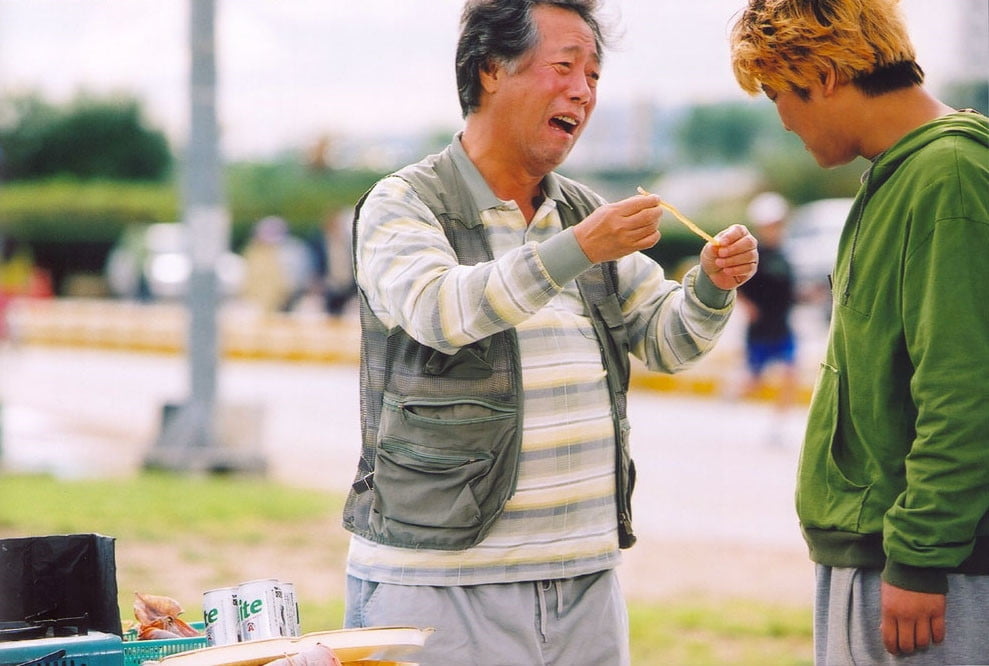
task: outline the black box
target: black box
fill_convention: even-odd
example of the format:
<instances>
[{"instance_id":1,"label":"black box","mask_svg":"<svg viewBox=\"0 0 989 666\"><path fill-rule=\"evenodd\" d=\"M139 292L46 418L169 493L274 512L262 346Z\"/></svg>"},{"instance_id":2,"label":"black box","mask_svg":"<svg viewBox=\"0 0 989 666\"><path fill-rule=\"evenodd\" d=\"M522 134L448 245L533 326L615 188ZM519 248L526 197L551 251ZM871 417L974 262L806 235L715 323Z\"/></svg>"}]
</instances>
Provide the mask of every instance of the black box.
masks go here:
<instances>
[{"instance_id":1,"label":"black box","mask_svg":"<svg viewBox=\"0 0 989 666\"><path fill-rule=\"evenodd\" d=\"M0 621L39 621L85 617L87 629L120 636L122 632L118 596L113 538L95 533L0 539Z\"/></svg>"}]
</instances>

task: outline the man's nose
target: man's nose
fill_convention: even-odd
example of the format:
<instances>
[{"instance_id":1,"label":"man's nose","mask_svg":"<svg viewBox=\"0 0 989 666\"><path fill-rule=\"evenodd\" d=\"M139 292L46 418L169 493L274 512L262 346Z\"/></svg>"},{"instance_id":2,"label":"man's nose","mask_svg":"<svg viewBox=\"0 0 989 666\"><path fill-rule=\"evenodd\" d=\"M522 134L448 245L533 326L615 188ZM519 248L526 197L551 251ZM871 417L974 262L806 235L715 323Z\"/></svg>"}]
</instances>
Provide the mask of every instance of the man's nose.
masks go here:
<instances>
[{"instance_id":1,"label":"man's nose","mask_svg":"<svg viewBox=\"0 0 989 666\"><path fill-rule=\"evenodd\" d=\"M573 101L583 105L589 103L593 97L593 90L585 76L581 74L573 77L573 81L571 85L570 98Z\"/></svg>"}]
</instances>

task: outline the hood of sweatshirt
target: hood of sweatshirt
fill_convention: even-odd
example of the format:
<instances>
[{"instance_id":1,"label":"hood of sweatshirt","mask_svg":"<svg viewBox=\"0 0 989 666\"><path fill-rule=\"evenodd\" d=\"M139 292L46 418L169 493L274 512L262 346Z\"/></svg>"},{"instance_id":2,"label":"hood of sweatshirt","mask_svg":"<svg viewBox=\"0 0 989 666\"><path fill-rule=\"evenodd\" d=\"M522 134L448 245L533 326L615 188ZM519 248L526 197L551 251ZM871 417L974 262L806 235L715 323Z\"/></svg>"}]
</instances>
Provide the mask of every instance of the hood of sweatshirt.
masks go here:
<instances>
[{"instance_id":1,"label":"hood of sweatshirt","mask_svg":"<svg viewBox=\"0 0 989 666\"><path fill-rule=\"evenodd\" d=\"M947 136L963 136L989 148L989 118L971 110L965 110L942 116L911 131L873 161L868 178L871 190L876 189L895 172L904 160L931 142Z\"/></svg>"}]
</instances>

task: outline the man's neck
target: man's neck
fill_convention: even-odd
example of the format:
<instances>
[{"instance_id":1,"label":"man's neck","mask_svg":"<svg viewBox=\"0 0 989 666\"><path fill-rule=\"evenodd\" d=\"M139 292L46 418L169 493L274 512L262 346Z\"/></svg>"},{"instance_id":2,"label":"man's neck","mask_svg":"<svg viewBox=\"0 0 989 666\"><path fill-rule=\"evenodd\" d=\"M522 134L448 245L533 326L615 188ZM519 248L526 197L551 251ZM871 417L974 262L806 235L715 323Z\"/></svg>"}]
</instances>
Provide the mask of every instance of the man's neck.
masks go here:
<instances>
[{"instance_id":1,"label":"man's neck","mask_svg":"<svg viewBox=\"0 0 989 666\"><path fill-rule=\"evenodd\" d=\"M499 199L516 201L527 221L532 220L542 198L541 185L543 177L529 174L519 162L511 160L505 153L504 145L498 142L485 140L488 135L479 131L473 131L469 122L461 137L461 142L466 153L494 193Z\"/></svg>"},{"instance_id":2,"label":"man's neck","mask_svg":"<svg viewBox=\"0 0 989 666\"><path fill-rule=\"evenodd\" d=\"M914 87L869 98L863 96L864 102L861 106L862 111L859 120L862 130L861 155L871 160L888 149L909 133L921 126L947 114L954 112L954 109L946 105L931 95L923 87Z\"/></svg>"}]
</instances>

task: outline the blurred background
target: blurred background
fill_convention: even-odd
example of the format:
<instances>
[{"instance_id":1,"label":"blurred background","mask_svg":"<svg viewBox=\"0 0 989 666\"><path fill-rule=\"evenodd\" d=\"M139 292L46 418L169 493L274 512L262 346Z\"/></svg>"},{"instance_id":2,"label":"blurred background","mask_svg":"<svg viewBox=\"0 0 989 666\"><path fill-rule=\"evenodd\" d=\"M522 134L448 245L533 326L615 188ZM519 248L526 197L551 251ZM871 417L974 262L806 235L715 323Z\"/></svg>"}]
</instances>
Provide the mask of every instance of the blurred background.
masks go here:
<instances>
[{"instance_id":1,"label":"blurred background","mask_svg":"<svg viewBox=\"0 0 989 666\"><path fill-rule=\"evenodd\" d=\"M128 275L128 261L110 261L114 245L136 252L170 253L181 241L177 233L144 226L181 220L179 179L189 135L190 3L149 0L0 0L0 231L8 240L5 255L28 255L43 272L33 289L60 295L170 297L175 286ZM216 2L216 101L232 253L241 256L259 219L276 215L315 252L315 266L297 269L302 279L323 267L319 257L328 218L346 210L376 176L444 146L460 123L452 66L460 0L370 0L362 3L246 0ZM644 183L712 229L742 220L743 203L757 190L774 188L795 204L853 194L862 164L823 174L794 137L783 133L768 101L749 98L737 88L730 71L726 32L741 0L712 0L702 3L611 1L604 4L618 47L607 55L596 115L563 170L590 182L611 198L625 197ZM902 5L930 86L951 104L986 109L989 41L986 3L981 0L904 0ZM670 237L654 253L672 266L697 248L671 229ZM226 293L242 293L245 277L235 258L227 257L221 267ZM175 280L182 266L159 261L160 280Z\"/></svg>"},{"instance_id":2,"label":"blurred background","mask_svg":"<svg viewBox=\"0 0 989 666\"><path fill-rule=\"evenodd\" d=\"M134 590L170 594L194 610L205 589L271 575L298 582L310 631L337 623L346 536L338 526L339 503L351 479L358 448L357 351L348 228L353 205L376 178L445 146L461 125L452 65L461 0L280 0L0 0L0 473L0 537L63 531L101 531L117 537L123 615ZM730 72L727 31L743 0L693 2L605 0L617 47L606 55L596 114L562 171L591 185L612 201L632 195L639 184L659 194L711 232L747 219L747 206L761 191L779 192L791 207L783 247L796 273L799 386L785 414L771 406L782 390L772 374L761 389L743 396L745 312L740 308L714 353L676 378L634 372L631 406L639 479L635 502L641 544L627 553L623 570L632 599L678 598L673 617L633 605L633 637L640 663L809 663L811 571L792 510L793 479L806 405L824 343L829 307L826 280L840 228L865 162L822 172L796 137L782 131L772 103L741 93ZM901 1L929 87L950 105L989 112L989 9L985 0ZM264 470L279 486L202 486L133 475L162 464L192 471ZM701 242L677 224L665 224L662 241L648 252L676 276L694 262ZM186 465L160 453L190 442L237 452ZM730 607L728 625L708 623L734 597L794 606L799 612ZM215 178L209 217L190 215L190 204L203 203L194 183ZM207 140L190 142L197 99L209 107ZM197 253L208 255L209 293L195 287ZM194 20L194 7L216 9L213 30ZM292 518L278 511L286 487L308 491L286 498ZM659 630L681 636L656 646ZM710 597L716 602L696 613L695 601ZM185 512L182 498L200 507Z\"/></svg>"}]
</instances>

